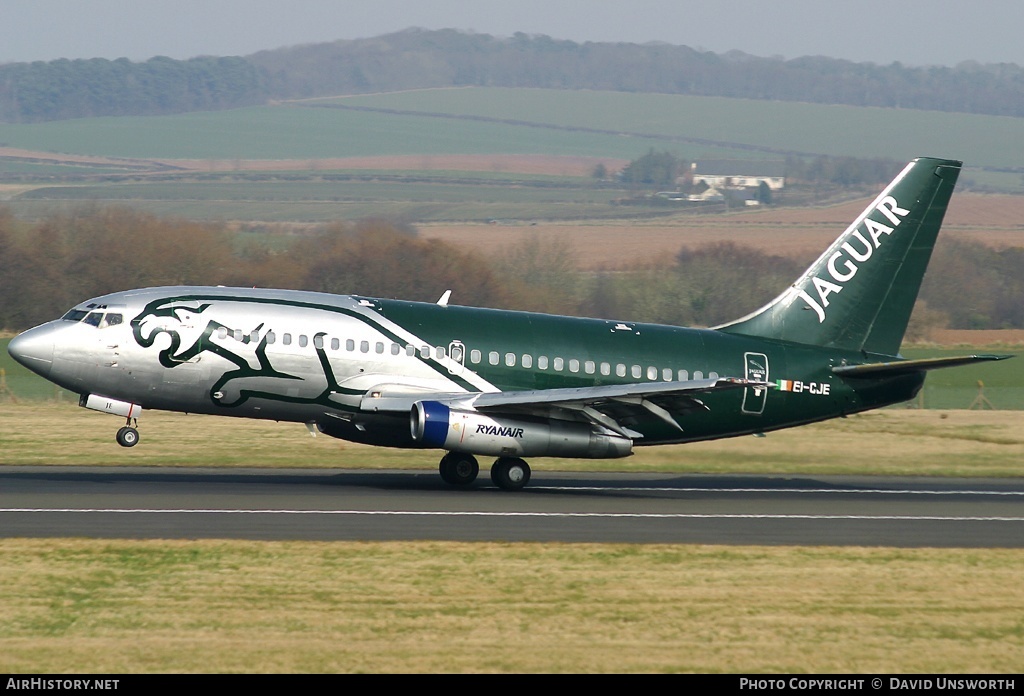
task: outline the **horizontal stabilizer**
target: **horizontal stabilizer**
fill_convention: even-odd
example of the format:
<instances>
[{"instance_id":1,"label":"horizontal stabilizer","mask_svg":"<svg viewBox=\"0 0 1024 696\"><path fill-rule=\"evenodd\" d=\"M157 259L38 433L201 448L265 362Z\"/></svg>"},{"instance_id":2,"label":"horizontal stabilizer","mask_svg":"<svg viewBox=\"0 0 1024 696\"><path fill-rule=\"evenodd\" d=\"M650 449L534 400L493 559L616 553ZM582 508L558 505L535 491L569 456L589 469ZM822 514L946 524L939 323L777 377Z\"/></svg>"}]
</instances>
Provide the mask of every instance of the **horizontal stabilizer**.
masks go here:
<instances>
[{"instance_id":1,"label":"horizontal stabilizer","mask_svg":"<svg viewBox=\"0 0 1024 696\"><path fill-rule=\"evenodd\" d=\"M953 367L980 362L1001 360L1013 357L1013 355L969 355L943 358L934 358L875 363L856 365L845 365L832 368L833 373L843 377L868 378L873 377L893 376L901 374Z\"/></svg>"}]
</instances>

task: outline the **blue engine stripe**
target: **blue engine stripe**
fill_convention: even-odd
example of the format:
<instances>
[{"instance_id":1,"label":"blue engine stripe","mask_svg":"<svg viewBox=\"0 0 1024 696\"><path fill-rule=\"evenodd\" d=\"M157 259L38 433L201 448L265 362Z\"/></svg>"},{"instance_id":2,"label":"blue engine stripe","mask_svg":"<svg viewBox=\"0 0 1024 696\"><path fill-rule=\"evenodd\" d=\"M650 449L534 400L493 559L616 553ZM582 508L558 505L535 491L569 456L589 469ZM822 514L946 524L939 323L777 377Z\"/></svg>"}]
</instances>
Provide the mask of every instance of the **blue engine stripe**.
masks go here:
<instances>
[{"instance_id":1,"label":"blue engine stripe","mask_svg":"<svg viewBox=\"0 0 1024 696\"><path fill-rule=\"evenodd\" d=\"M421 403L424 419L422 442L428 446L437 447L443 447L448 433L450 417L450 410L446 405L436 402L425 401Z\"/></svg>"}]
</instances>

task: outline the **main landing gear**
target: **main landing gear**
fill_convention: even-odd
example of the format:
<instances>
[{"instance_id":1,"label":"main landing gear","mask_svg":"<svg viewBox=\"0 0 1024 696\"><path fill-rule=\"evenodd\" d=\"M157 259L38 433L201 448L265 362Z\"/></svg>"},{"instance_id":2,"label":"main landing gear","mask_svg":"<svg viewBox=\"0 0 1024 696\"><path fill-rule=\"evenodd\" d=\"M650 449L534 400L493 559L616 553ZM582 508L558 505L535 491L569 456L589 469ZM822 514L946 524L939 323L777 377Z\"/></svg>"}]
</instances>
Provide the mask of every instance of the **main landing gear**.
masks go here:
<instances>
[{"instance_id":1,"label":"main landing gear","mask_svg":"<svg viewBox=\"0 0 1024 696\"><path fill-rule=\"evenodd\" d=\"M522 459L518 458L503 457L497 459L492 466L490 474L493 483L501 489L513 491L522 489L530 480L531 470L528 464ZM479 466L475 457L468 454L456 452L449 452L440 461L439 470L442 480L452 485L463 486L471 484L477 477L479 473Z\"/></svg>"}]
</instances>

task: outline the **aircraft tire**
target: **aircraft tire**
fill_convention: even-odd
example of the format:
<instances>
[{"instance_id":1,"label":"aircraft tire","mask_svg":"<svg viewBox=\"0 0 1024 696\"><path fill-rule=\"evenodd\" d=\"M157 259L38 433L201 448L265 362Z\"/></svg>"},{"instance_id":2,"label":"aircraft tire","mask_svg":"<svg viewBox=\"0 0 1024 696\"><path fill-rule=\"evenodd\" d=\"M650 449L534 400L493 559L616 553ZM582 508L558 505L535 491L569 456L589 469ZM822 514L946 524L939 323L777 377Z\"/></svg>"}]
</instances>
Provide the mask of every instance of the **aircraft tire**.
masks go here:
<instances>
[{"instance_id":1,"label":"aircraft tire","mask_svg":"<svg viewBox=\"0 0 1024 696\"><path fill-rule=\"evenodd\" d=\"M511 491L519 490L526 486L531 476L531 470L529 466L522 458L499 458L494 463L491 469L491 478L493 483L501 489Z\"/></svg>"},{"instance_id":2,"label":"aircraft tire","mask_svg":"<svg viewBox=\"0 0 1024 696\"><path fill-rule=\"evenodd\" d=\"M128 426L124 426L117 431L116 440L119 445L123 447L134 447L139 441L140 437L138 431L134 428Z\"/></svg>"},{"instance_id":3,"label":"aircraft tire","mask_svg":"<svg viewBox=\"0 0 1024 696\"><path fill-rule=\"evenodd\" d=\"M476 459L471 455L463 453L449 452L440 460L439 470L442 480L451 485L464 486L471 484L477 478L479 471L479 465Z\"/></svg>"}]
</instances>

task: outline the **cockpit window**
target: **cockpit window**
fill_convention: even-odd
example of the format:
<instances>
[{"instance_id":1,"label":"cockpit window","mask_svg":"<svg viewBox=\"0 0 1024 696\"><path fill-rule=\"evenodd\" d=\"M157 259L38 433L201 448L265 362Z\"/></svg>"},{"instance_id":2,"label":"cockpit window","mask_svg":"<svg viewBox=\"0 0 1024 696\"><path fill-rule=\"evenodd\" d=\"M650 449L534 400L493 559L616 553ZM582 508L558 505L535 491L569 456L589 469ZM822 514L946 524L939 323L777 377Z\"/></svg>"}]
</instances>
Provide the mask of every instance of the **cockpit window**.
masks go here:
<instances>
[{"instance_id":1,"label":"cockpit window","mask_svg":"<svg viewBox=\"0 0 1024 696\"><path fill-rule=\"evenodd\" d=\"M111 312L105 313L101 311L94 311L90 312L86 310L72 309L63 316L61 320L75 322L81 322L95 327L102 328L119 325L123 323L123 314L118 312Z\"/></svg>"}]
</instances>

